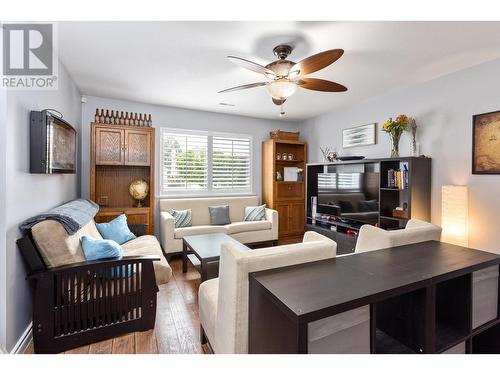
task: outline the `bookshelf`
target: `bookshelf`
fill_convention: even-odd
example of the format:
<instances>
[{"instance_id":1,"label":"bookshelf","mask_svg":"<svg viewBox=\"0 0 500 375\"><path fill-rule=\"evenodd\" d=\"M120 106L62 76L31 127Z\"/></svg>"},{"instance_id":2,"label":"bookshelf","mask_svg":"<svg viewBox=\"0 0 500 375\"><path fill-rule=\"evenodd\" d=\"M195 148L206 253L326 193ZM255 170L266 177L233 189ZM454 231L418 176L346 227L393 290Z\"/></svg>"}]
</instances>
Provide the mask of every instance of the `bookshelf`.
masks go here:
<instances>
[{"instance_id":1,"label":"bookshelf","mask_svg":"<svg viewBox=\"0 0 500 375\"><path fill-rule=\"evenodd\" d=\"M301 177L305 174L307 152L306 147L306 143L296 140L274 139L270 139L262 142L262 152L263 182L262 189L263 201L268 207L278 211L279 219L279 240L283 243L294 242L302 238L304 231L304 227L305 207L304 203L305 193L305 184L303 176L295 181L285 181L285 168L294 167L298 168L302 170ZM283 155L286 155L286 159L283 159Z\"/></svg>"},{"instance_id":2,"label":"bookshelf","mask_svg":"<svg viewBox=\"0 0 500 375\"><path fill-rule=\"evenodd\" d=\"M407 221L411 218L415 218L426 221L430 221L431 158L409 157L408 158L386 159L380 160L380 177L379 200L380 213L379 226L385 229L394 229L405 228ZM404 210L397 210L398 207Z\"/></svg>"}]
</instances>

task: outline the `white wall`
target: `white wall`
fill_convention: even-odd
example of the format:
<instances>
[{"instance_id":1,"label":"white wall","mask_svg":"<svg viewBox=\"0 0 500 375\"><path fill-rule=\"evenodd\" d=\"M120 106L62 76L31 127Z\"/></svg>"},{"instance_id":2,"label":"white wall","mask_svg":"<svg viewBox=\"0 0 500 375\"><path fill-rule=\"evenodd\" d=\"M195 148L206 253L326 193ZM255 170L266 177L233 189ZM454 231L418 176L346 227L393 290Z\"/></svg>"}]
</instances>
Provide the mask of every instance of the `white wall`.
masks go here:
<instances>
[{"instance_id":1,"label":"white wall","mask_svg":"<svg viewBox=\"0 0 500 375\"><path fill-rule=\"evenodd\" d=\"M80 194L79 175L37 175L29 173L29 111L34 110L41 110L47 108L54 108L63 113L65 119L80 132L81 109L80 94L64 67L60 64L59 71L59 90L49 91L9 91L7 95L6 148L7 161L5 177L6 190L6 213L6 278L5 282L6 293L5 300L0 301L6 306L6 348L10 351L14 346L31 321L31 295L29 285L25 279L26 271L24 264L15 242L21 235L18 226L25 219L72 199L77 198Z\"/></svg>"},{"instance_id":2,"label":"white wall","mask_svg":"<svg viewBox=\"0 0 500 375\"><path fill-rule=\"evenodd\" d=\"M500 110L500 59L424 83L414 87L380 96L306 121L301 129L308 144L309 162L322 161L319 147L334 146L342 155L362 155L373 158L390 156L390 145L388 135L380 131L382 123L388 118L403 113L416 118L418 126L417 138L421 145L421 153L432 157L432 221L437 224L441 224L441 186L446 184L469 185L469 221L470 228L469 247L492 251L500 253L500 233L498 229L500 206L499 190L500 184L500 175L492 175L488 176L471 174L472 142L472 115L493 111ZM342 150L342 129L374 122L378 123L379 144ZM406 133L401 140L399 153L403 156L410 154L410 139Z\"/></svg>"},{"instance_id":3,"label":"white wall","mask_svg":"<svg viewBox=\"0 0 500 375\"><path fill-rule=\"evenodd\" d=\"M82 183L81 188L83 198L89 198L89 190L90 124L94 120L95 108L152 114L153 126L158 129L156 136L157 141L156 150L158 157L159 145L159 128L164 127L248 134L253 135L253 188L256 195L261 196L261 145L262 141L269 138L269 131L277 129L288 130L297 130L299 125L294 122L262 119L208 112L161 106L90 96L86 96L88 102L82 105ZM156 228L158 233L158 212L156 212Z\"/></svg>"}]
</instances>

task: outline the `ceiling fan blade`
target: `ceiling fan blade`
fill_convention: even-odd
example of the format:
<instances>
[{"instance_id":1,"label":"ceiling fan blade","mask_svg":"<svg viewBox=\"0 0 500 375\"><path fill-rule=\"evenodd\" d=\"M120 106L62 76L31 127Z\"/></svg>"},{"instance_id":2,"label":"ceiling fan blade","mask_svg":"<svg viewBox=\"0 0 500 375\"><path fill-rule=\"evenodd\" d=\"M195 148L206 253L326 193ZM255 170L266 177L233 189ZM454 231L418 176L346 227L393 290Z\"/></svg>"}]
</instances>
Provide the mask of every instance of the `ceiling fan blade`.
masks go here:
<instances>
[{"instance_id":1,"label":"ceiling fan blade","mask_svg":"<svg viewBox=\"0 0 500 375\"><path fill-rule=\"evenodd\" d=\"M280 99L272 98L273 103L278 106L282 105L286 100L287 99Z\"/></svg>"},{"instance_id":2,"label":"ceiling fan blade","mask_svg":"<svg viewBox=\"0 0 500 375\"><path fill-rule=\"evenodd\" d=\"M333 49L316 54L306 58L302 60L293 66L290 70L290 72L294 72L298 71L301 76L315 72L320 70L331 64L337 60L343 55L344 51L343 49Z\"/></svg>"},{"instance_id":3,"label":"ceiling fan blade","mask_svg":"<svg viewBox=\"0 0 500 375\"><path fill-rule=\"evenodd\" d=\"M346 87L340 84L330 81L321 79L311 78L303 78L296 83L301 87L306 89L318 91L333 92L341 92L348 91Z\"/></svg>"},{"instance_id":4,"label":"ceiling fan blade","mask_svg":"<svg viewBox=\"0 0 500 375\"><path fill-rule=\"evenodd\" d=\"M259 82L255 83L249 84L233 87L219 91L218 93L222 93L240 90L247 89L255 87L264 86L268 85L268 82Z\"/></svg>"},{"instance_id":5,"label":"ceiling fan blade","mask_svg":"<svg viewBox=\"0 0 500 375\"><path fill-rule=\"evenodd\" d=\"M233 56L227 56L228 59L234 63L239 66L253 71L259 73L263 74L270 78L271 78L275 77L275 73L271 70L257 63L241 58Z\"/></svg>"}]
</instances>

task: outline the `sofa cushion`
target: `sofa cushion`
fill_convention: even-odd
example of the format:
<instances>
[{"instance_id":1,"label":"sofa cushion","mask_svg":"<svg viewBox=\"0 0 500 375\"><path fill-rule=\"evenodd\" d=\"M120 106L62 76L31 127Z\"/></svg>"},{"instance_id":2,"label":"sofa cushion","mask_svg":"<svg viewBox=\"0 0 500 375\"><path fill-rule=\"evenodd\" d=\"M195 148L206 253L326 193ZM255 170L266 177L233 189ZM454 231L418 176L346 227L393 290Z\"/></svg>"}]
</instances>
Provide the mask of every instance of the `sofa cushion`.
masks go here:
<instances>
[{"instance_id":1,"label":"sofa cushion","mask_svg":"<svg viewBox=\"0 0 500 375\"><path fill-rule=\"evenodd\" d=\"M210 206L208 207L210 214L210 224L213 225L226 225L231 223L230 219L229 210L230 212L229 205L220 205L218 206Z\"/></svg>"},{"instance_id":2,"label":"sofa cushion","mask_svg":"<svg viewBox=\"0 0 500 375\"><path fill-rule=\"evenodd\" d=\"M85 235L97 239L102 239L100 234L95 225L94 219L72 235L69 235L64 228L59 222L52 220L45 220L32 227L31 232L34 240L38 248L46 266L49 268L86 261L81 247L80 238Z\"/></svg>"},{"instance_id":3,"label":"sofa cushion","mask_svg":"<svg viewBox=\"0 0 500 375\"><path fill-rule=\"evenodd\" d=\"M174 232L174 238L181 239L185 236L205 234L216 233L226 233L226 229L224 226L206 225L195 226L182 228L176 228Z\"/></svg>"},{"instance_id":4,"label":"sofa cushion","mask_svg":"<svg viewBox=\"0 0 500 375\"><path fill-rule=\"evenodd\" d=\"M207 337L210 343L215 342L215 328L217 313L217 307L219 283L219 278L214 278L204 282L200 285L198 295L200 322L202 322L206 337Z\"/></svg>"},{"instance_id":5,"label":"sofa cushion","mask_svg":"<svg viewBox=\"0 0 500 375\"><path fill-rule=\"evenodd\" d=\"M273 235L273 231L269 229L264 230L234 233L229 236L243 244L254 244L263 242L267 242L272 241L277 239Z\"/></svg>"},{"instance_id":6,"label":"sofa cushion","mask_svg":"<svg viewBox=\"0 0 500 375\"><path fill-rule=\"evenodd\" d=\"M166 283L170 280L172 273L172 269L165 258L160 245L156 237L149 235L145 235L136 238L123 244L122 247L125 256L153 255L157 255L160 257L160 261L154 261L153 264L157 285Z\"/></svg>"},{"instance_id":7,"label":"sofa cushion","mask_svg":"<svg viewBox=\"0 0 500 375\"><path fill-rule=\"evenodd\" d=\"M243 232L256 231L262 230L271 229L272 225L270 221L266 221L245 221L233 223L229 224L225 226L226 230L226 234L230 235L231 234Z\"/></svg>"},{"instance_id":8,"label":"sofa cushion","mask_svg":"<svg viewBox=\"0 0 500 375\"><path fill-rule=\"evenodd\" d=\"M250 206L257 206L259 203L259 198L256 196L238 196L234 197L225 197L203 198L184 198L160 199L160 212L167 211L172 209L179 210L190 208L192 211L192 226L206 225L210 225L210 216L208 208L210 206L223 205L230 205L230 211L229 213L231 222L236 222L243 221L245 207Z\"/></svg>"}]
</instances>

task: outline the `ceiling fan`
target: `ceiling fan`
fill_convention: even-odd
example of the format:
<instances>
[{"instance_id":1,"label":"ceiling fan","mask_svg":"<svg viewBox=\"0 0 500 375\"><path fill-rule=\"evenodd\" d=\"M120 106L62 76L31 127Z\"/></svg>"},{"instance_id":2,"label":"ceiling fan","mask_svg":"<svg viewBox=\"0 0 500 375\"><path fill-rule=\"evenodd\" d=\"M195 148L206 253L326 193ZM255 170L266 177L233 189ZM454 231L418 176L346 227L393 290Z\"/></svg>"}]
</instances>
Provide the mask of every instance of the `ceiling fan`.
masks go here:
<instances>
[{"instance_id":1,"label":"ceiling fan","mask_svg":"<svg viewBox=\"0 0 500 375\"><path fill-rule=\"evenodd\" d=\"M307 75L320 70L331 64L340 58L344 54L344 49L334 49L322 52L308 57L297 63L286 59L294 49L288 45L278 45L272 50L279 59L264 66L246 59L234 56L228 56L228 59L234 63L244 68L263 74L269 80L233 87L219 91L219 93L223 93L256 87L265 86L272 98L274 104L280 106L291 96L295 93L298 87L316 91L333 92L342 92L347 91L346 87L340 84L330 81L321 79L304 77Z\"/></svg>"}]
</instances>

